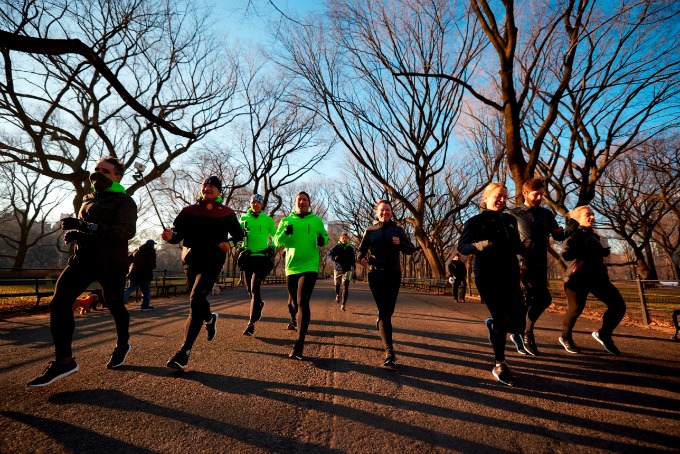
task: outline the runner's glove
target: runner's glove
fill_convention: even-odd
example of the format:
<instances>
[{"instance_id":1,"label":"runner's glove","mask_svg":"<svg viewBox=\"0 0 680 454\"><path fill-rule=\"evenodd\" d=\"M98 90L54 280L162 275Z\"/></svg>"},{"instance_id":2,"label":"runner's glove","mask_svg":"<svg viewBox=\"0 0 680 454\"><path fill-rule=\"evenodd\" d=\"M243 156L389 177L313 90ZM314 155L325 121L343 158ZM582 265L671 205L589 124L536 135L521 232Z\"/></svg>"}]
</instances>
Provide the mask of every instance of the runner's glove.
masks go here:
<instances>
[{"instance_id":1,"label":"runner's glove","mask_svg":"<svg viewBox=\"0 0 680 454\"><path fill-rule=\"evenodd\" d=\"M284 233L287 235L292 235L293 233L293 225L287 225L284 230Z\"/></svg>"},{"instance_id":2,"label":"runner's glove","mask_svg":"<svg viewBox=\"0 0 680 454\"><path fill-rule=\"evenodd\" d=\"M64 241L67 245L68 244L74 241L77 242L82 242L89 234L75 230L70 230L65 233L64 237Z\"/></svg>"},{"instance_id":3,"label":"runner's glove","mask_svg":"<svg viewBox=\"0 0 680 454\"><path fill-rule=\"evenodd\" d=\"M317 245L321 247L324 245L325 240L323 236L324 235L319 234L316 241Z\"/></svg>"},{"instance_id":4,"label":"runner's glove","mask_svg":"<svg viewBox=\"0 0 680 454\"><path fill-rule=\"evenodd\" d=\"M75 218L70 217L61 219L61 226L62 230L78 230L84 232L90 232L88 233L96 232L98 228L98 224L92 223L88 223L84 221Z\"/></svg>"}]
</instances>

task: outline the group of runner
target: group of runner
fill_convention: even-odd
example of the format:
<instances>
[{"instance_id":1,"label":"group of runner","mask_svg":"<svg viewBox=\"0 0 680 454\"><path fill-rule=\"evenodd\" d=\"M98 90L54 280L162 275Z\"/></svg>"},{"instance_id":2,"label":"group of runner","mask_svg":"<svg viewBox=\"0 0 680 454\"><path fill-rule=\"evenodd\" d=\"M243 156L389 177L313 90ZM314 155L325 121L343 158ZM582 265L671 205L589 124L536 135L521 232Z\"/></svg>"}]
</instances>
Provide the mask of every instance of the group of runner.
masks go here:
<instances>
[{"instance_id":1,"label":"group of runner","mask_svg":"<svg viewBox=\"0 0 680 454\"><path fill-rule=\"evenodd\" d=\"M310 302L319 270L319 249L330 241L323 221L311 211L311 196L303 191L295 195L292 213L281 220L276 228L273 219L263 212L264 198L258 194L253 195L247 213L239 220L234 210L222 203L222 184L218 177L211 176L203 181L198 201L182 209L171 226L162 231L161 238L172 245L183 242L182 261L190 293L190 309L181 346L167 362L168 367L182 370L187 367L192 348L203 327L209 341L215 339L219 314L211 311L208 299L231 248L239 246L238 261L250 299L250 316L243 334L252 336L265 304L260 289L262 281L272 269L275 249L285 249L285 270L290 318L288 329L297 331L297 338L288 358L301 360L311 316ZM505 338L509 331L520 352L538 354L533 335L534 323L551 301L545 278L547 233L556 238L568 235L556 226L552 213L539 207L543 188L529 186L524 189L525 200L539 200L526 214L515 217L504 212L508 189L494 182L484 192L483 211L465 224L457 249L464 255L475 254L475 280L481 296L492 315L486 321L496 360L493 375L508 386L515 383L504 358ZM66 218L61 221L65 242L76 242L74 254L58 279L50 306L50 327L55 346L55 357L42 374L29 382L28 386L44 386L79 370L71 349L75 322L71 308L73 301L94 281L99 281L116 325L117 343L107 367L116 368L123 364L131 347L129 340L129 315L123 301L127 263L127 243L135 234L136 206L120 184L123 173L123 165L116 158L101 158L90 177L93 192L85 197L78 218ZM368 283L377 307L376 325L384 348L383 367L397 368L392 332L392 319L401 283L400 254L413 254L417 249L400 225L394 222L391 202L383 199L375 204L376 221L365 229L356 256L346 233L340 235L338 244L330 250L329 257L335 262L334 279L337 301L345 311L352 270L356 260L367 269ZM609 306L602 329L592 335L611 352L619 354L610 335L625 311L625 304L617 299L602 262L605 252L592 229L592 212L588 209L577 220L581 225L568 244L564 254L581 264L573 267L568 285L569 306L560 343L570 352L575 352L571 331L590 291ZM520 291L520 277L527 291L527 313Z\"/></svg>"}]
</instances>

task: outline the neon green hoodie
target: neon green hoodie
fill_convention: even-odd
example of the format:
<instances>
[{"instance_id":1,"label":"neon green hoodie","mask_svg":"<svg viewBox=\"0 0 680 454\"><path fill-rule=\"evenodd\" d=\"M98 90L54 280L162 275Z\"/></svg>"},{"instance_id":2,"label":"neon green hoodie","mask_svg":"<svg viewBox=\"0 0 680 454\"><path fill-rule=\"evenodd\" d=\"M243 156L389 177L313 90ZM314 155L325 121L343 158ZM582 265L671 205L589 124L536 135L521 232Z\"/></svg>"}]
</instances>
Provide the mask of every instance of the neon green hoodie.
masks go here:
<instances>
[{"instance_id":1,"label":"neon green hoodie","mask_svg":"<svg viewBox=\"0 0 680 454\"><path fill-rule=\"evenodd\" d=\"M263 212L255 216L251 207L241 219L240 223L245 233L245 237L243 243L243 248L251 251L253 256L262 256L266 254L259 252L265 249L269 246L269 236L273 238L276 232L276 227L272 218Z\"/></svg>"},{"instance_id":2,"label":"neon green hoodie","mask_svg":"<svg viewBox=\"0 0 680 454\"><path fill-rule=\"evenodd\" d=\"M327 244L329 240L325 227L322 220L311 212L304 215L293 213L281 220L278 226L274 239L274 243L275 247L285 246L286 250L286 260L285 269L286 275L298 274L306 272L318 272L320 260L317 239L320 234L323 238L323 245ZM288 225L293 225L293 231L292 235L287 235L283 232Z\"/></svg>"}]
</instances>

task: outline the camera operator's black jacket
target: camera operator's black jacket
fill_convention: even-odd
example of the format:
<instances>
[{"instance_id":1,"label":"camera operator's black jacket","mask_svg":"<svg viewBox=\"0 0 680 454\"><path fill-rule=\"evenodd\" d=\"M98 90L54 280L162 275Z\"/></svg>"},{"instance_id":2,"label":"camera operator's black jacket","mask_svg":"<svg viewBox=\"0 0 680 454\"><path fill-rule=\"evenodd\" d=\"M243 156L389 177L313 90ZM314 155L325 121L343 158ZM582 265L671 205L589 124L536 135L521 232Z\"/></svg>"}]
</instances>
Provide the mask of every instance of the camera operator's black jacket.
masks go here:
<instances>
[{"instance_id":1,"label":"camera operator's black jacket","mask_svg":"<svg viewBox=\"0 0 680 454\"><path fill-rule=\"evenodd\" d=\"M173 236L169 243L174 244L184 241L182 257L185 266L199 266L220 267L224 264L227 254L220 249L219 243L231 241L236 244L244 239L244 233L235 213L232 209L216 201L209 202L202 199L195 204L185 207L177 216L173 224Z\"/></svg>"},{"instance_id":2,"label":"camera operator's black jacket","mask_svg":"<svg viewBox=\"0 0 680 454\"><path fill-rule=\"evenodd\" d=\"M86 234L77 242L74 256L69 260L69 264L74 260L85 263L99 264L127 269L128 265L128 242L136 233L137 207L133 199L124 193L124 189L120 185L120 191L105 191L88 194L84 196L78 218L89 223L97 224L97 231Z\"/></svg>"},{"instance_id":3,"label":"camera operator's black jacket","mask_svg":"<svg viewBox=\"0 0 680 454\"><path fill-rule=\"evenodd\" d=\"M153 243L145 243L138 248L129 255L130 268L127 278L136 282L150 282L153 278L153 271L156 267L156 252Z\"/></svg>"}]
</instances>

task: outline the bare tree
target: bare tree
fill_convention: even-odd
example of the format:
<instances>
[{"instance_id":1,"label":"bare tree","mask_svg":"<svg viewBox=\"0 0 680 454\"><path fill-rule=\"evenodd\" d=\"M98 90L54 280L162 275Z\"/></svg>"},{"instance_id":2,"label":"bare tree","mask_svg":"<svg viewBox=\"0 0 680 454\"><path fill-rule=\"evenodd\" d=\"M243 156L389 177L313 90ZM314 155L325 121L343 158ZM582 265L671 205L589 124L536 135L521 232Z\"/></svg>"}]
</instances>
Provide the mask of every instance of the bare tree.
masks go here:
<instances>
[{"instance_id":1,"label":"bare tree","mask_svg":"<svg viewBox=\"0 0 680 454\"><path fill-rule=\"evenodd\" d=\"M404 72L414 67L425 67L424 71L435 73L465 74L478 50L474 30L459 27L447 1L415 2L400 1L370 2L357 0L329 1L329 23L320 22L311 27L291 27L281 38L284 51L279 63L306 83L307 90L302 101L319 110L349 153L408 213L405 220L413 226L415 236L435 274L444 276L445 270L425 220L433 180L443 178L454 128L460 111L462 89L449 81L416 77L394 78L393 73Z\"/></svg>"},{"instance_id":2,"label":"bare tree","mask_svg":"<svg viewBox=\"0 0 680 454\"><path fill-rule=\"evenodd\" d=\"M2 210L7 214L0 226L0 238L7 246L6 252L0 252L0 257L7 257L12 259L12 269L21 269L24 265L28 253L34 246L42 244L43 240L61 232L59 226L49 221L50 216L66 198L67 192L62 190L65 184L51 180L41 180L40 176L19 166L11 164L0 164L0 192L6 195L7 208Z\"/></svg>"},{"instance_id":3,"label":"bare tree","mask_svg":"<svg viewBox=\"0 0 680 454\"><path fill-rule=\"evenodd\" d=\"M172 162L212 132L230 122L235 114L231 102L235 87L235 62L225 51L225 46L209 33L209 11L186 2L139 0L120 2L75 0L39 1L25 0L19 3L3 1L0 27L19 37L77 40L85 43L118 80L123 82L130 94L158 118L187 132L186 137L169 136L156 123L129 108L127 102L112 94L114 88L101 71L77 54L16 54L5 48L2 52L3 78L0 82L0 117L6 126L0 138L0 160L14 163L52 179L71 182L75 188L74 207L78 210L83 195L89 191L88 171L101 155L117 156L128 166L137 160L149 164L145 181L151 182L169 169ZM133 193L143 184L140 180L130 186L128 193Z\"/></svg>"},{"instance_id":4,"label":"bare tree","mask_svg":"<svg viewBox=\"0 0 680 454\"><path fill-rule=\"evenodd\" d=\"M298 90L290 76L277 71L265 62L251 57L241 65L239 77L239 96L244 98L245 113L234 124L238 153L234 153L240 166L248 172L250 178L249 182L253 192L262 194L267 211L275 214L284 205L279 193L282 188L297 181L314 170L316 166L328 156L336 141L320 114L299 102Z\"/></svg>"},{"instance_id":5,"label":"bare tree","mask_svg":"<svg viewBox=\"0 0 680 454\"><path fill-rule=\"evenodd\" d=\"M618 234L629 246L633 254L638 273L644 279L657 280L658 274L655 266L652 241L653 236L661 231L660 223L671 211L670 205L680 206L680 168L678 164L678 149L674 139L670 140L655 139L637 149L635 153L628 153L609 165L608 172L600 178L597 195L592 203L593 207L605 217L604 224ZM669 204L664 202L664 198L673 202ZM672 254L673 249L667 252Z\"/></svg>"}]
</instances>

